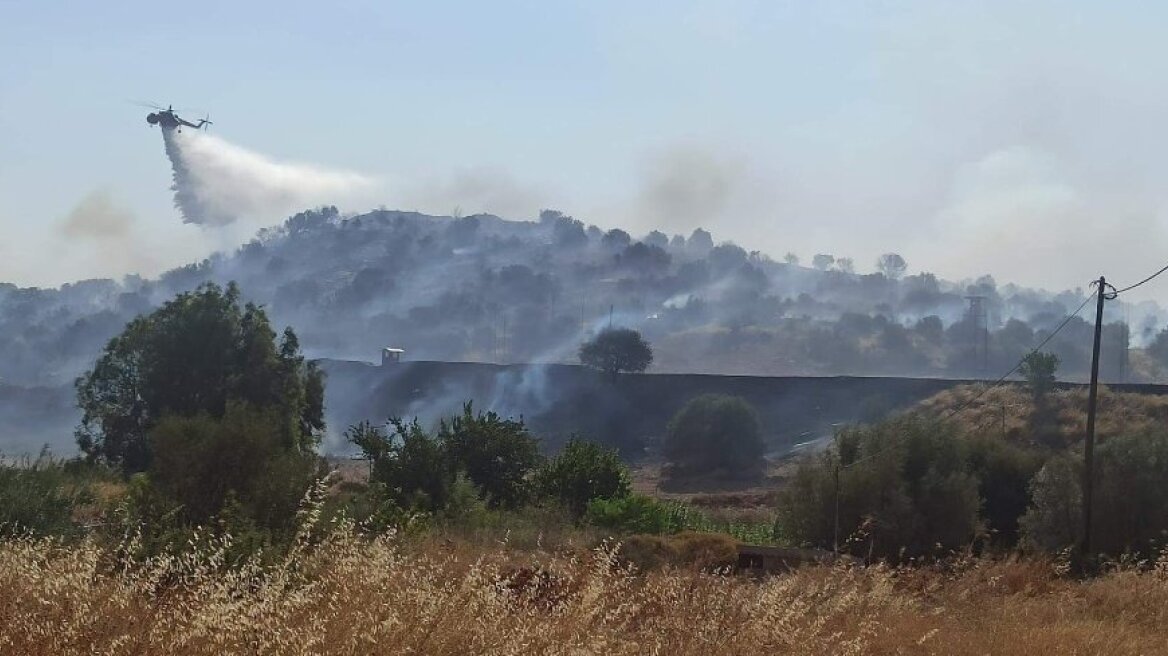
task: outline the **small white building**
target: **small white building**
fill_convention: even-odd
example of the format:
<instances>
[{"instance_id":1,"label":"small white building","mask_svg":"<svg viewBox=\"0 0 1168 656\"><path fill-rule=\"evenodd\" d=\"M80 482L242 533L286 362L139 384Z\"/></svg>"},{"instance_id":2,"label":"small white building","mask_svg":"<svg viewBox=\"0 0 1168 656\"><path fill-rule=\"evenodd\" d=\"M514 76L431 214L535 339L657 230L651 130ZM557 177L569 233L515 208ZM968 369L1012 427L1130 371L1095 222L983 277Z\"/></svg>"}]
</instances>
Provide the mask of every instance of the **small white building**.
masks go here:
<instances>
[{"instance_id":1,"label":"small white building","mask_svg":"<svg viewBox=\"0 0 1168 656\"><path fill-rule=\"evenodd\" d=\"M403 349L390 347L384 347L381 352L381 365L384 366L400 362L405 351Z\"/></svg>"}]
</instances>

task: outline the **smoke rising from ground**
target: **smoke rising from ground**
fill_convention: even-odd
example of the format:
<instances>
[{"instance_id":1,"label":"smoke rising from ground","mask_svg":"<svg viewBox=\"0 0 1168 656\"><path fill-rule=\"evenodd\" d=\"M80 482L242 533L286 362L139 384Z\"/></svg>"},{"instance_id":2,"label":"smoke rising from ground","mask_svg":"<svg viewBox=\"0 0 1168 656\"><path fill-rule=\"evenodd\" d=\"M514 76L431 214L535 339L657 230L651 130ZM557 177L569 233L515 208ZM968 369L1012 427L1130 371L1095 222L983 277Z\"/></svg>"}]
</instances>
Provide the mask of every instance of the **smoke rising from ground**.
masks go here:
<instances>
[{"instance_id":1,"label":"smoke rising from ground","mask_svg":"<svg viewBox=\"0 0 1168 656\"><path fill-rule=\"evenodd\" d=\"M192 130L183 132L163 129L163 135L166 151L173 167L175 204L183 216L184 222L209 226L225 226L241 220L265 222L309 206L341 203L372 187L372 179L359 174L294 163L278 162L214 136Z\"/></svg>"}]
</instances>

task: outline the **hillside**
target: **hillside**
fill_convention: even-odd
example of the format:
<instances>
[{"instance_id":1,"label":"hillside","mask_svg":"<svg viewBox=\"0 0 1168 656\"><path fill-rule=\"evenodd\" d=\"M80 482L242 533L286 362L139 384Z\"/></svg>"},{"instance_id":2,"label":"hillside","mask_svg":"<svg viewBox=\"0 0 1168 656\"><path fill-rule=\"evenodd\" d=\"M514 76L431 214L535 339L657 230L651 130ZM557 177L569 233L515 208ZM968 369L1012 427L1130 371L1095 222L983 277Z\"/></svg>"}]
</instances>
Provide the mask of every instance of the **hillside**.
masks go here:
<instances>
[{"instance_id":1,"label":"hillside","mask_svg":"<svg viewBox=\"0 0 1168 656\"><path fill-rule=\"evenodd\" d=\"M383 210L347 217L329 208L298 214L235 251L164 273L159 279L89 280L49 290L0 285L0 381L21 386L66 384L87 367L104 344L133 316L205 281L238 281L245 297L265 306L277 325L294 325L309 356L372 361L387 344L406 348L408 359L491 362L571 362L582 339L610 322L639 328L655 347L654 371L767 375L882 375L979 377L1006 369L1083 299L1076 291L1057 294L998 284L989 276L965 283L943 281L928 273L905 275L904 267L861 275L848 258L816 257L818 268L801 266L793 256L782 262L742 246L720 243L700 228L687 236L651 232L636 239L621 230L604 231L556 212L544 211L538 221L509 221L488 215L453 218ZM1104 380L1131 380L1154 377L1161 364L1152 357L1125 358L1131 331L1118 321L1129 311L1141 327L1133 339L1151 341L1159 326L1158 307L1109 304ZM1080 379L1087 368L1090 325L1076 318L1048 346L1062 358L1062 374ZM989 336L967 311L966 295L984 296Z\"/></svg>"},{"instance_id":2,"label":"hillside","mask_svg":"<svg viewBox=\"0 0 1168 656\"><path fill-rule=\"evenodd\" d=\"M1051 393L1044 407L1037 416L1034 399L1023 385L1006 385L986 390L984 385L960 385L940 392L920 402L914 409L935 416L948 416L954 409L961 409L952 419L964 428L967 434L999 435L1011 441L1021 440L1038 442L1051 447L1073 446L1084 438L1088 389L1084 386L1064 387ZM1102 441L1118 435L1143 433L1162 428L1168 420L1168 398L1159 389L1117 391L1104 386L1099 389L1098 411L1096 429L1098 438ZM1038 416L1043 417L1042 426L1037 429L1035 423Z\"/></svg>"}]
</instances>

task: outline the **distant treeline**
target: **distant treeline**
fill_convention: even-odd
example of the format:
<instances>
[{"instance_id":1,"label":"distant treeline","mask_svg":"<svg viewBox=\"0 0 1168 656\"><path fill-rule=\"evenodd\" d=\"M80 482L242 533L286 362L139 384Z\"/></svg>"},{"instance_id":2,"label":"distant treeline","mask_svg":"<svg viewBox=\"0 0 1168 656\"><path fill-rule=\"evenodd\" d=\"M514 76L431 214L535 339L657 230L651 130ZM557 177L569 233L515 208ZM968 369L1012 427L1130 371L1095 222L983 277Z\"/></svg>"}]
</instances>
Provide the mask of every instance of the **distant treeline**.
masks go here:
<instances>
[{"instance_id":1,"label":"distant treeline","mask_svg":"<svg viewBox=\"0 0 1168 656\"><path fill-rule=\"evenodd\" d=\"M170 271L153 281L130 275L121 282L92 279L49 290L0 285L0 380L19 385L68 383L91 364L103 345L132 318L201 283L237 280L253 302L263 305L277 323L297 325L308 357L371 359L387 344L406 348L408 358L499 362L574 361L577 345L611 321L640 330L655 349L655 370L774 375L858 374L975 376L999 374L1059 323L1084 297L1077 292L1055 294L998 284L989 276L965 283L946 282L929 273L906 275L912 264L891 253L874 263L875 273L858 273L852 259L818 253L804 267L793 253L780 261L728 242L718 244L706 230L671 236L655 231L636 239L620 229L604 231L552 210L542 212L538 221L514 222L487 215L452 218L382 210L345 218L332 207L298 214L233 252ZM1168 363L1168 336L1161 332L1156 306L1111 304L1105 336L1104 380L1155 380ZM1089 361L1089 323L1075 318L1047 347L1060 356L1064 377L1083 377ZM979 296L985 312L970 312L969 296ZM1137 319L1134 331L1122 322L1125 310ZM1128 353L1131 342L1149 348Z\"/></svg>"}]
</instances>

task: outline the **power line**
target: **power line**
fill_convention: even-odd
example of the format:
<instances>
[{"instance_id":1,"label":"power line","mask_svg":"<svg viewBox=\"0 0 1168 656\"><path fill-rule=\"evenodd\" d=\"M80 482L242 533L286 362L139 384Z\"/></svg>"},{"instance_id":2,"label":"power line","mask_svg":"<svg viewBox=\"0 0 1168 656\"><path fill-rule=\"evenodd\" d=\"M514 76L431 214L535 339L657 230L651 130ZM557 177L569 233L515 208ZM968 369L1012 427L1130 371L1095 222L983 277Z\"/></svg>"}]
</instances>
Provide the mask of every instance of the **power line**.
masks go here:
<instances>
[{"instance_id":1,"label":"power line","mask_svg":"<svg viewBox=\"0 0 1168 656\"><path fill-rule=\"evenodd\" d=\"M1168 265L1165 266L1146 278L1132 285L1116 290L1113 288L1113 294L1116 296L1123 293L1140 286L1150 281L1168 271Z\"/></svg>"},{"instance_id":2,"label":"power line","mask_svg":"<svg viewBox=\"0 0 1168 656\"><path fill-rule=\"evenodd\" d=\"M1074 311L1067 315L1059 325L1036 346L1020 358L1014 366L989 386L984 389L972 398L962 403L944 416L937 419L937 423L942 423L952 418L986 395L990 391L1001 385L1010 376L1018 370L1029 356L1039 351L1057 335L1075 317L1083 310L1090 301L1096 298L1095 294L1089 294ZM876 457L892 449L892 445L844 465L839 465L839 469L847 469Z\"/></svg>"}]
</instances>

